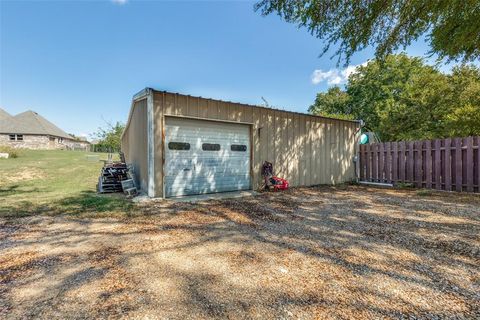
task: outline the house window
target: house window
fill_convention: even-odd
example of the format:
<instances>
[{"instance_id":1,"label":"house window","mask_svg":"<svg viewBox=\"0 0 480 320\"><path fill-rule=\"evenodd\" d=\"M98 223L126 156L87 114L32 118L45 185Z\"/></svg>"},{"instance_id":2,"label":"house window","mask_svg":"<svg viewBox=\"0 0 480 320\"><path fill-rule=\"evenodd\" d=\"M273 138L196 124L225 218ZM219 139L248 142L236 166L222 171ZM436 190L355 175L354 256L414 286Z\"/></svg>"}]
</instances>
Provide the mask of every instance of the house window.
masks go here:
<instances>
[{"instance_id":1,"label":"house window","mask_svg":"<svg viewBox=\"0 0 480 320\"><path fill-rule=\"evenodd\" d=\"M220 144L203 143L202 146L202 150L205 151L219 151L220 149Z\"/></svg>"},{"instance_id":2,"label":"house window","mask_svg":"<svg viewBox=\"0 0 480 320\"><path fill-rule=\"evenodd\" d=\"M189 143L181 142L169 142L168 145L168 149L171 150L190 150L190 145Z\"/></svg>"},{"instance_id":3,"label":"house window","mask_svg":"<svg viewBox=\"0 0 480 320\"><path fill-rule=\"evenodd\" d=\"M23 135L19 134L9 134L9 140L12 141L23 141Z\"/></svg>"},{"instance_id":4,"label":"house window","mask_svg":"<svg viewBox=\"0 0 480 320\"><path fill-rule=\"evenodd\" d=\"M231 145L231 151L241 152L245 152L247 150L247 146L245 145L244 145L235 144Z\"/></svg>"},{"instance_id":5,"label":"house window","mask_svg":"<svg viewBox=\"0 0 480 320\"><path fill-rule=\"evenodd\" d=\"M58 137L60 138L58 138L58 143L63 143L63 138Z\"/></svg>"},{"instance_id":6,"label":"house window","mask_svg":"<svg viewBox=\"0 0 480 320\"><path fill-rule=\"evenodd\" d=\"M50 136L49 139L49 141L54 142L55 140L55 138Z\"/></svg>"}]
</instances>

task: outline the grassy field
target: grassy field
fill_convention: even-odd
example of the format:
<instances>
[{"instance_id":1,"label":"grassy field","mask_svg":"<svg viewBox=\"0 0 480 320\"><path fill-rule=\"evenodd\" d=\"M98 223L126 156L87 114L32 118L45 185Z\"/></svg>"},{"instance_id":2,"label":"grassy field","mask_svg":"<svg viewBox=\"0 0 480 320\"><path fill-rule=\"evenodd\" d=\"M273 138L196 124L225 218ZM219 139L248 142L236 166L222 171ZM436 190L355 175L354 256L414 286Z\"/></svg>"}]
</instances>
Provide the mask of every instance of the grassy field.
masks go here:
<instances>
[{"instance_id":1,"label":"grassy field","mask_svg":"<svg viewBox=\"0 0 480 320\"><path fill-rule=\"evenodd\" d=\"M97 195L95 188L102 164L101 160L107 158L107 154L78 152L74 151L45 151L23 150L17 159L0 159L0 217L14 217L38 214L88 214L101 216L114 213L125 214L129 209L129 203L120 195ZM88 159L88 155L96 156Z\"/></svg>"}]
</instances>

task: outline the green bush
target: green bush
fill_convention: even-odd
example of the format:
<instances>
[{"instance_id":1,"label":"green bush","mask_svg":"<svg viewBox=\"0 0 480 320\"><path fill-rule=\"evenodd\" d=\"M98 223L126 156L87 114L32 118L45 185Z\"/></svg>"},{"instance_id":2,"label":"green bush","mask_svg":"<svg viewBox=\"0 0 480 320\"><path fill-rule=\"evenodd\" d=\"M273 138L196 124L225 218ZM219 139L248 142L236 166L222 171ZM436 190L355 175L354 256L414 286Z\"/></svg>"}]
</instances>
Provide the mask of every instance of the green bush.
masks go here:
<instances>
[{"instance_id":1,"label":"green bush","mask_svg":"<svg viewBox=\"0 0 480 320\"><path fill-rule=\"evenodd\" d=\"M410 183L406 183L400 182L395 184L395 187L402 189L414 188L414 184Z\"/></svg>"},{"instance_id":2,"label":"green bush","mask_svg":"<svg viewBox=\"0 0 480 320\"><path fill-rule=\"evenodd\" d=\"M0 146L0 153L8 153L10 158L15 158L19 157L20 153L20 151L21 150L17 149L7 146Z\"/></svg>"},{"instance_id":3,"label":"green bush","mask_svg":"<svg viewBox=\"0 0 480 320\"><path fill-rule=\"evenodd\" d=\"M417 191L416 192L417 196L431 196L433 195L431 190L426 189L422 189Z\"/></svg>"}]
</instances>

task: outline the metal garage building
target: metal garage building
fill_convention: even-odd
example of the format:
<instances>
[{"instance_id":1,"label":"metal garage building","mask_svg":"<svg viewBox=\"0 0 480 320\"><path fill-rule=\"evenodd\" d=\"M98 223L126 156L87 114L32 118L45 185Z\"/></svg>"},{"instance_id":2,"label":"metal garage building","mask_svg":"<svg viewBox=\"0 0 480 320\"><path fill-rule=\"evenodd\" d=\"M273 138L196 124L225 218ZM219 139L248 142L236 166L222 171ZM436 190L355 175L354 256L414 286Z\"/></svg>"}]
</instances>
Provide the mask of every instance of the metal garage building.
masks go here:
<instances>
[{"instance_id":1,"label":"metal garage building","mask_svg":"<svg viewBox=\"0 0 480 320\"><path fill-rule=\"evenodd\" d=\"M355 166L354 162L356 135L359 126L359 122L334 119L262 107L154 90L146 88L134 96L126 127L122 137L122 148L128 163L133 163L137 185L151 197L167 197L239 190L256 189L262 185L261 166L264 161L272 162L278 176L286 178L292 186L305 186L321 184L333 184L352 180L355 176Z\"/></svg>"}]
</instances>

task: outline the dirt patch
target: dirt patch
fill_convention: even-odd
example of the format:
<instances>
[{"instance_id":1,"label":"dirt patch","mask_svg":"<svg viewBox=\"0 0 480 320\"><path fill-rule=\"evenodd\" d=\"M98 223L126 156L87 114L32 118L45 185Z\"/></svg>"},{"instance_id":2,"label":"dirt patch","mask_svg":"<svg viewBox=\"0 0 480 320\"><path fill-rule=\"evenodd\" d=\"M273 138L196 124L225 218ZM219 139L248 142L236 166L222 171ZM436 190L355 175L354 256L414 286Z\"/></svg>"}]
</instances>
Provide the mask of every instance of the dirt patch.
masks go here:
<instances>
[{"instance_id":1,"label":"dirt patch","mask_svg":"<svg viewBox=\"0 0 480 320\"><path fill-rule=\"evenodd\" d=\"M46 178L44 172L38 169L30 168L24 168L24 169L17 171L14 173L8 174L3 177L6 183L13 183L30 180Z\"/></svg>"},{"instance_id":2,"label":"dirt patch","mask_svg":"<svg viewBox=\"0 0 480 320\"><path fill-rule=\"evenodd\" d=\"M352 186L339 188L333 187L301 188L282 193L264 193L250 198L207 201L202 203L175 203L169 202L144 204L128 219L76 219L63 216L0 220L0 317L16 319L31 318L264 318L341 319L404 318L480 318L480 290L480 196L432 192L427 197L412 190L390 190Z\"/></svg>"}]
</instances>

